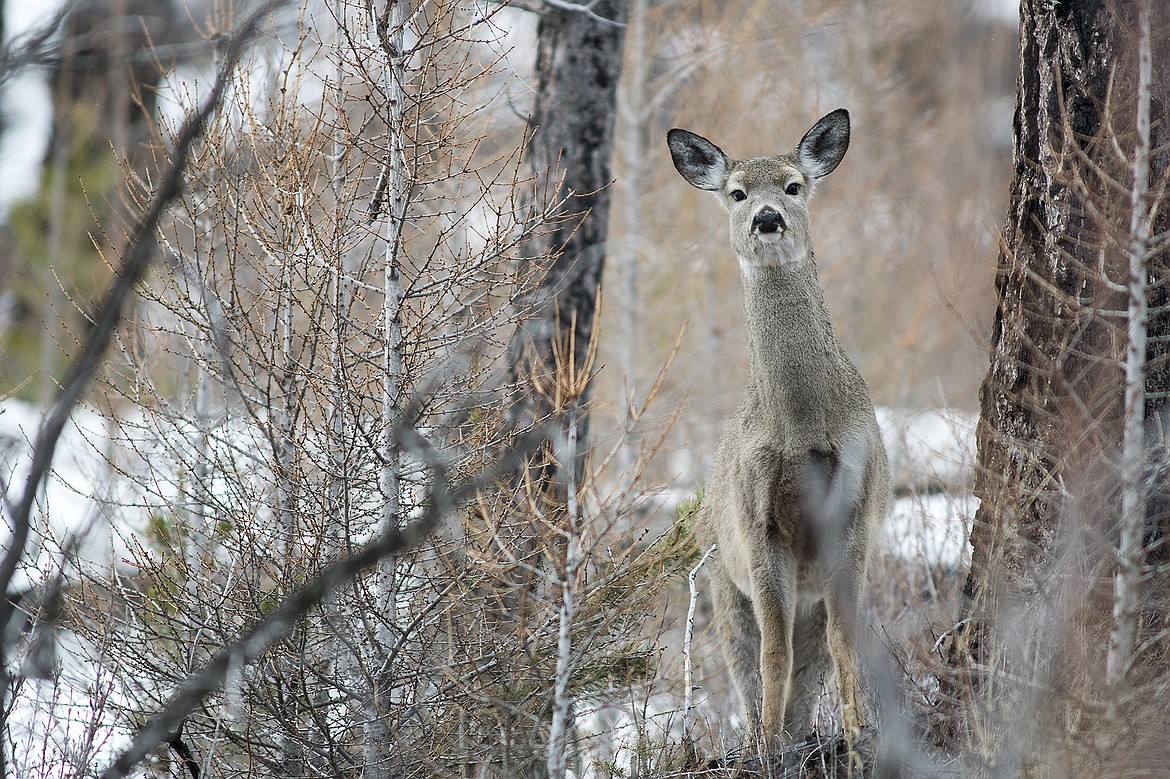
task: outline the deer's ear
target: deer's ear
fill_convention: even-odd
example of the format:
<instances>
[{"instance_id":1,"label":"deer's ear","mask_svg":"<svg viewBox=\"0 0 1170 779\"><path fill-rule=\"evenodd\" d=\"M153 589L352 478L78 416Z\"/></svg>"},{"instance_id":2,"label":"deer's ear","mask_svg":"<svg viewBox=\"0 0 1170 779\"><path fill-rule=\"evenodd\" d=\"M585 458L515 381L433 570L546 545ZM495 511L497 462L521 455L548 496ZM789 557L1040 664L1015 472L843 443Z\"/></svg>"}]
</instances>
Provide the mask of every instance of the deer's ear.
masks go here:
<instances>
[{"instance_id":1,"label":"deer's ear","mask_svg":"<svg viewBox=\"0 0 1170 779\"><path fill-rule=\"evenodd\" d=\"M844 108L840 108L821 118L802 138L796 149L796 156L800 165L809 176L816 180L826 176L836 168L843 158L849 145L850 135L850 123L849 114Z\"/></svg>"},{"instance_id":2,"label":"deer's ear","mask_svg":"<svg viewBox=\"0 0 1170 779\"><path fill-rule=\"evenodd\" d=\"M701 136L686 130L676 128L668 131L667 140L675 167L687 182L699 189L716 191L722 189L731 171L732 163L725 153L717 146Z\"/></svg>"}]
</instances>

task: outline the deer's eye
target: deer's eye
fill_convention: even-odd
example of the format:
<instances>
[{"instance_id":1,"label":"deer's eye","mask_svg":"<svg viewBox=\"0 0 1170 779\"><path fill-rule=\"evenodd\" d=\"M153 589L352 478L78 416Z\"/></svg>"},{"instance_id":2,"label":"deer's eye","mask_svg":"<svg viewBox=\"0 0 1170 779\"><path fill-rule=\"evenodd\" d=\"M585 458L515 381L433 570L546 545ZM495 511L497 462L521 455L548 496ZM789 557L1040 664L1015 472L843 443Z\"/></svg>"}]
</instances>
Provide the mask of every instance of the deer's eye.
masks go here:
<instances>
[{"instance_id":1,"label":"deer's eye","mask_svg":"<svg viewBox=\"0 0 1170 779\"><path fill-rule=\"evenodd\" d=\"M787 195L794 196L800 194L802 187L801 183L797 182L792 182L787 186L785 191Z\"/></svg>"},{"instance_id":2,"label":"deer's eye","mask_svg":"<svg viewBox=\"0 0 1170 779\"><path fill-rule=\"evenodd\" d=\"M746 199L747 195L743 190L739 189L735 189L730 192L730 196L733 200L737 202L741 202Z\"/></svg>"}]
</instances>

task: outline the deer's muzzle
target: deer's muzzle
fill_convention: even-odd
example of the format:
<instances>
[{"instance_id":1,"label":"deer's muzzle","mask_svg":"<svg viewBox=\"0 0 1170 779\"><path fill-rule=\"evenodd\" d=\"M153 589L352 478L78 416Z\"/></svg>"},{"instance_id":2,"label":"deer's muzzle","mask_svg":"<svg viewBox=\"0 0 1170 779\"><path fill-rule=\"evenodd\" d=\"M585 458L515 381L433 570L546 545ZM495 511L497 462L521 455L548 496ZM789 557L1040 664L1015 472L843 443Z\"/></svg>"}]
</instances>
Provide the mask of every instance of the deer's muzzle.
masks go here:
<instances>
[{"instance_id":1,"label":"deer's muzzle","mask_svg":"<svg viewBox=\"0 0 1170 779\"><path fill-rule=\"evenodd\" d=\"M752 222L752 227L753 231L764 234L781 232L786 229L786 223L781 213L770 207L764 207L754 215Z\"/></svg>"}]
</instances>

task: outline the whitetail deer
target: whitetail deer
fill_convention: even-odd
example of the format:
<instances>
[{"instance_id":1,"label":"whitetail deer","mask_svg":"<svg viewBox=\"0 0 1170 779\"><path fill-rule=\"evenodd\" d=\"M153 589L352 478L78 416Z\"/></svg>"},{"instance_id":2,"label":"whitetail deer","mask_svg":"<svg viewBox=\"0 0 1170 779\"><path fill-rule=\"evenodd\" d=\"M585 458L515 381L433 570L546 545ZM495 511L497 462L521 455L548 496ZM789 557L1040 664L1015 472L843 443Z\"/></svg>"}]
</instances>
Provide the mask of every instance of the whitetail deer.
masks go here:
<instances>
[{"instance_id":1,"label":"whitetail deer","mask_svg":"<svg viewBox=\"0 0 1170 779\"><path fill-rule=\"evenodd\" d=\"M734 161L710 141L686 130L671 129L667 141L677 170L695 188L713 191L730 215L731 243L743 273L751 374L742 405L720 442L704 499L698 532L707 544L718 542L711 577L720 638L751 728L771 742L787 728L809 727L827 649L835 670L845 736L854 741L865 723L858 666L857 631L871 541L888 509L890 491L887 459L866 384L835 338L816 273L808 205L815 184L838 166L849 144L849 113L840 108L819 119L790 154Z\"/></svg>"}]
</instances>

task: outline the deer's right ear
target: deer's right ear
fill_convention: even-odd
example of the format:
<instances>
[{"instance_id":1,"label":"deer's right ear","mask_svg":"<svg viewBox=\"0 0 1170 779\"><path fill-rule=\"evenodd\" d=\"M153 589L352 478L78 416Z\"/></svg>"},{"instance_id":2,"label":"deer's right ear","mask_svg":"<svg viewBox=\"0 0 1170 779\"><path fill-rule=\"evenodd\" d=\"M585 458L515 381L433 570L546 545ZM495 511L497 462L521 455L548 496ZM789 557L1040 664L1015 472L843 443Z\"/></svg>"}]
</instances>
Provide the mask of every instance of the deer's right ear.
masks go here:
<instances>
[{"instance_id":1,"label":"deer's right ear","mask_svg":"<svg viewBox=\"0 0 1170 779\"><path fill-rule=\"evenodd\" d=\"M850 141L850 120L848 112L844 108L839 108L822 117L803 137L797 147L796 152L797 159L808 175L815 180L826 176L834 170L844 157Z\"/></svg>"},{"instance_id":2,"label":"deer's right ear","mask_svg":"<svg viewBox=\"0 0 1170 779\"><path fill-rule=\"evenodd\" d=\"M675 128L668 131L667 140L674 164L679 173L692 185L699 189L717 191L723 188L731 171L731 161L721 149L703 137L689 131Z\"/></svg>"}]
</instances>

